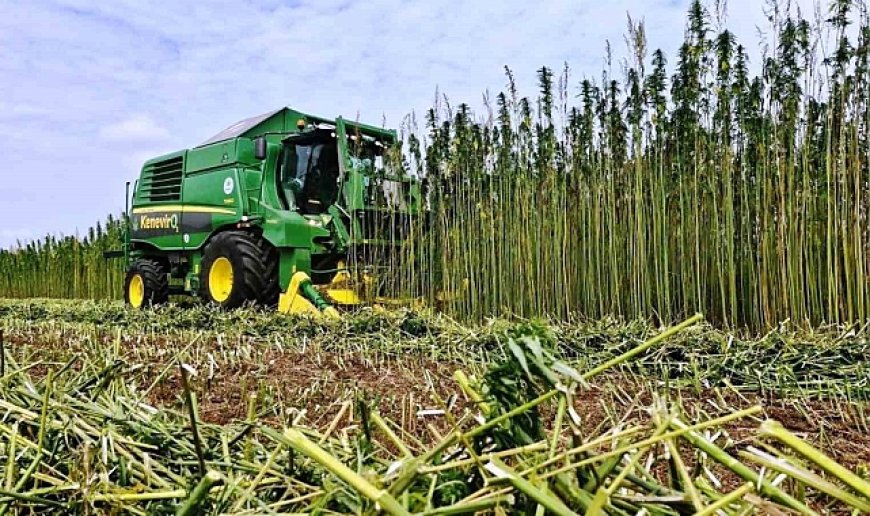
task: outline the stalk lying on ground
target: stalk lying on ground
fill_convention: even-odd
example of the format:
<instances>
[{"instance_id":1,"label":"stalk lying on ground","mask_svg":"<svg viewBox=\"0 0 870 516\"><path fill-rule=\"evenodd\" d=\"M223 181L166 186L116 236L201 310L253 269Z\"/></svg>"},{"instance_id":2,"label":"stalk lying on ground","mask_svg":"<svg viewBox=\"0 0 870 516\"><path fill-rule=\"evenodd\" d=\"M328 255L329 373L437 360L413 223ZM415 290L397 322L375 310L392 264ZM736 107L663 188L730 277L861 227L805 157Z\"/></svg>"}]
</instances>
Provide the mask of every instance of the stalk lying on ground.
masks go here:
<instances>
[{"instance_id":1,"label":"stalk lying on ground","mask_svg":"<svg viewBox=\"0 0 870 516\"><path fill-rule=\"evenodd\" d=\"M584 415L575 398L584 388L579 381L603 370L591 365L585 375L569 367L553 352L560 342L526 324L504 329L500 341L513 343L510 351L479 380L461 374L464 385L453 387L458 394L472 389L488 407L485 419L476 419L480 403L445 407L444 419L453 423L431 442L413 438L380 413L339 408L338 416L323 420L324 433L300 424L300 416L261 422L255 413L245 421L219 426L199 421L195 402L182 404L193 412L142 405L134 377L141 368L124 364L107 372L103 364L83 362L79 373L67 368L45 376L30 376L33 369L8 356L10 372L0 382L0 395L6 415L0 426L0 457L5 458L0 503L18 513L57 508L69 511L127 511L135 514L172 512L179 503L178 513L265 512L308 512L313 511L453 514L471 510L533 511L537 505L566 515L597 507L614 514L646 512L669 514L689 506L712 513L722 507L744 512L761 503L782 504L805 513L813 512L793 496L829 471L837 471L814 501L864 507L870 502L861 490L852 491L852 478L828 463L819 471L795 473L788 483L738 462L700 434L701 429L714 428L721 436L733 420L755 427L749 417L760 409L722 410L721 415L682 425L680 405L655 405L660 417L641 421L627 415L583 434L577 426ZM716 488L699 480L711 466L702 461L701 468L685 469L681 475L664 475L656 467L671 449L681 450L687 462L709 454L753 483ZM625 349L620 355L637 360L680 330L694 334L693 320ZM495 382L521 382L530 401L513 406L515 398ZM554 425L529 425L526 417L532 412L556 415ZM115 364L120 349L112 345L102 361ZM791 435L788 447L804 450L806 445ZM768 423L766 432L780 434ZM623 359L602 362L616 365Z\"/></svg>"}]
</instances>

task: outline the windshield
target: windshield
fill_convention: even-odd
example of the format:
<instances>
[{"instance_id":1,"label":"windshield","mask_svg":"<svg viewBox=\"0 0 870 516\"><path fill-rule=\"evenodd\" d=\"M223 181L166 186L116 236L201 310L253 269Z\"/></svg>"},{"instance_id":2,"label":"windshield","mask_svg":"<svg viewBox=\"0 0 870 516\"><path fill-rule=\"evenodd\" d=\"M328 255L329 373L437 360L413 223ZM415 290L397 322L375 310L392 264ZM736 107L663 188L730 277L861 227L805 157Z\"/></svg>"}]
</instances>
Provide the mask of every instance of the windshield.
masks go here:
<instances>
[{"instance_id":1,"label":"windshield","mask_svg":"<svg viewBox=\"0 0 870 516\"><path fill-rule=\"evenodd\" d=\"M395 179L401 177L401 167L396 167L390 152L389 144L373 138L357 134L350 137L349 154L350 163L353 168L363 174L364 192L365 201L367 205L383 208L403 210L407 208L410 192L409 183Z\"/></svg>"},{"instance_id":2,"label":"windshield","mask_svg":"<svg viewBox=\"0 0 870 516\"><path fill-rule=\"evenodd\" d=\"M335 140L327 133L314 135L290 140L285 142L279 162L278 180L288 209L299 209L302 213L313 214L325 212L329 206L335 203L338 193L339 166L337 149Z\"/></svg>"},{"instance_id":3,"label":"windshield","mask_svg":"<svg viewBox=\"0 0 870 516\"><path fill-rule=\"evenodd\" d=\"M351 165L355 168L367 169L367 173L382 175L397 175L387 155L390 150L391 142L378 139L358 133L349 136L348 149Z\"/></svg>"},{"instance_id":4,"label":"windshield","mask_svg":"<svg viewBox=\"0 0 870 516\"><path fill-rule=\"evenodd\" d=\"M399 181L367 176L364 181L365 189L365 203L372 206L403 210L407 208L410 191L410 185L406 182Z\"/></svg>"}]
</instances>

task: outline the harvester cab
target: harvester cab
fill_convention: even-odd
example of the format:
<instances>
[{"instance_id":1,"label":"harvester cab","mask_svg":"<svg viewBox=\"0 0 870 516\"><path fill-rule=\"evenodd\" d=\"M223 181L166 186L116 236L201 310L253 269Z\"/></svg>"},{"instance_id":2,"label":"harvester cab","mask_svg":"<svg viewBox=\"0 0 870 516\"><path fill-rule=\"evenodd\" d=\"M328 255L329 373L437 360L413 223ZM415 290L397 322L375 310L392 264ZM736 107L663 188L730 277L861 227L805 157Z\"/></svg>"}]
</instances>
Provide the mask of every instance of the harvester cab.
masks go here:
<instances>
[{"instance_id":1,"label":"harvester cab","mask_svg":"<svg viewBox=\"0 0 870 516\"><path fill-rule=\"evenodd\" d=\"M386 257L393 255L408 235L413 219L420 211L421 195L418 181L403 172L396 132L338 118L333 121L284 108L236 123L197 147L148 160L133 191L124 255L129 263L124 295L128 303L137 308L165 302L170 295L195 295L227 309L250 303L278 306L281 311L335 314L334 305L357 305L382 299L378 278Z\"/></svg>"}]
</instances>

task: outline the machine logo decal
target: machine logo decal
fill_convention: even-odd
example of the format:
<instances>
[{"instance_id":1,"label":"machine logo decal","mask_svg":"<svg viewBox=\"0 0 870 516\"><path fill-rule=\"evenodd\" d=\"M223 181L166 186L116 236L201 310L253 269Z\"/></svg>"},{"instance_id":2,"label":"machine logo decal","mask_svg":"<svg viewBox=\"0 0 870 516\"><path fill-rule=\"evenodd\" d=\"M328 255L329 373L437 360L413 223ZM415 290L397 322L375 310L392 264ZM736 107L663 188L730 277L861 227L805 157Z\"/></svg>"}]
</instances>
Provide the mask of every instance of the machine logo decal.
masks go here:
<instances>
[{"instance_id":1,"label":"machine logo decal","mask_svg":"<svg viewBox=\"0 0 870 516\"><path fill-rule=\"evenodd\" d=\"M170 231L179 232L179 214L175 213L166 213L162 214L156 213L154 214L142 214L135 217L133 221L134 227L134 231L148 231L165 232Z\"/></svg>"},{"instance_id":2,"label":"machine logo decal","mask_svg":"<svg viewBox=\"0 0 870 516\"><path fill-rule=\"evenodd\" d=\"M232 177L227 177L224 182L223 186L223 190L226 195L230 195L234 190L234 181Z\"/></svg>"},{"instance_id":3,"label":"machine logo decal","mask_svg":"<svg viewBox=\"0 0 870 516\"><path fill-rule=\"evenodd\" d=\"M233 215L236 211L224 208L204 206L196 207L186 207L173 205L171 206L134 208L131 223L134 238L148 238L181 234L185 243L189 243L191 233L211 232L213 228L212 220L213 214Z\"/></svg>"}]
</instances>

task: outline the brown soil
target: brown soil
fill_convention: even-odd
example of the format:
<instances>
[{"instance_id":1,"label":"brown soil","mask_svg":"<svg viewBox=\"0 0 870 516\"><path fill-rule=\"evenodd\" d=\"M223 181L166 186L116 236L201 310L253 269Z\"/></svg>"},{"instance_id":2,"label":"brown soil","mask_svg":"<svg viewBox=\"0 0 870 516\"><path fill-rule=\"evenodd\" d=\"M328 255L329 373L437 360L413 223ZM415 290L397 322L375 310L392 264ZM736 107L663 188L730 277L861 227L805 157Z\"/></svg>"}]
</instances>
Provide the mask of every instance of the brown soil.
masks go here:
<instances>
[{"instance_id":1,"label":"brown soil","mask_svg":"<svg viewBox=\"0 0 870 516\"><path fill-rule=\"evenodd\" d=\"M377 407L383 416L424 441L431 439L425 424L430 423L442 432L451 426L444 416L417 417L418 410L443 408L452 396L461 393L452 377L458 365L417 358L371 360L358 355L300 352L268 353L262 363L222 369L209 379L200 379L198 387L202 417L208 423L221 424L244 420L247 412L247 392L266 392L265 410L280 425L279 416L268 408L280 406L305 411L304 423L314 427L327 427L346 401L356 401L360 395ZM696 422L757 405L764 407L763 415L725 425L733 453L753 443L759 423L765 418L774 418L852 470L870 463L870 433L862 429L859 406L844 407L840 402L825 400L791 400L730 391L705 391L671 390L668 395L672 401L680 400L688 422ZM636 421L649 420L648 409L655 401L648 382L619 376L602 378L575 396L574 405L582 420L581 430L587 435L594 435L610 425L607 412ZM182 407L180 377L175 372L152 392L150 402L156 405ZM450 411L456 418L473 405L461 395ZM347 412L347 424L352 424L353 410ZM550 411L541 413L545 421L552 419ZM870 413L870 406L863 406L864 413Z\"/></svg>"},{"instance_id":2,"label":"brown soil","mask_svg":"<svg viewBox=\"0 0 870 516\"><path fill-rule=\"evenodd\" d=\"M456 369L467 367L458 363L437 361L415 355L396 357L376 356L368 352L293 351L285 348L258 351L256 362L233 361L210 368L205 361L197 365L199 372L194 382L203 421L213 424L224 424L246 420L249 395L257 393L257 417L279 427L297 418L302 424L321 429L330 427L344 403L350 405L337 423L335 433L360 427L356 402L361 399L378 410L387 419L426 446L441 438L463 414L478 411L459 389L452 376ZM574 396L574 406L581 419L579 439L587 439L613 426L613 417L635 422L648 422L656 397L668 396L669 406L680 405L686 423L700 422L756 405L763 406L763 414L725 425L717 443L733 455L757 442L756 433L761 420L772 417L853 471L865 471L870 464L870 404L845 403L842 399L792 399L724 389L653 389L651 380L610 374L601 377ZM157 407L183 408L180 375L176 366L149 394L149 402ZM63 364L76 349L68 347L62 339L47 341L12 336L7 342L39 347L39 359ZM144 389L173 357L171 352L144 359L151 374L138 379ZM725 491L738 487L743 481L722 467L707 464ZM691 471L701 458L688 444L682 447L684 462ZM654 464L653 473L667 485L668 463ZM160 337L135 343L151 350L164 348ZM417 416L419 410L448 408L448 415ZM541 416L545 422L553 420L553 407L543 407ZM48 368L42 364L29 371L35 378L44 375Z\"/></svg>"}]
</instances>

